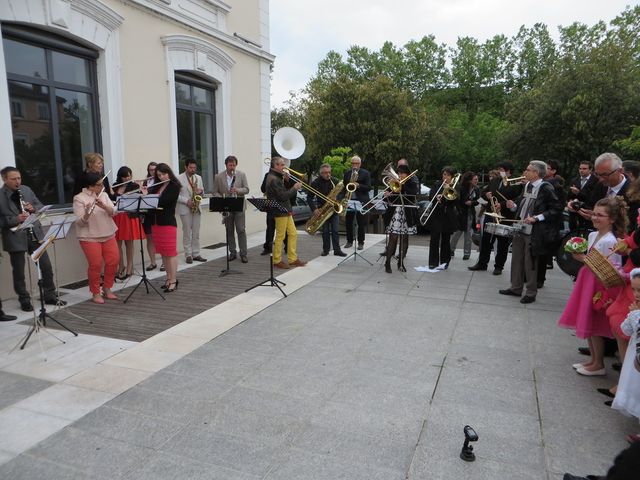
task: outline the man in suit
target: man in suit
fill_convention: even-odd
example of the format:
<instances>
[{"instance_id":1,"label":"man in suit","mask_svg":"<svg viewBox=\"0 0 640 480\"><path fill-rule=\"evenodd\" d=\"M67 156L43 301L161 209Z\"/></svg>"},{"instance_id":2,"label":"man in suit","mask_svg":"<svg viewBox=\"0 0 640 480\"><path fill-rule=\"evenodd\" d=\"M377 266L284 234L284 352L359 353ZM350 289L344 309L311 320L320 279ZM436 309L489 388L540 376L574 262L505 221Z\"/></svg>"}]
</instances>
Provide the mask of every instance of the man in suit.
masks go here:
<instances>
[{"instance_id":1,"label":"man in suit","mask_svg":"<svg viewBox=\"0 0 640 480\"><path fill-rule=\"evenodd\" d=\"M245 174L237 169L238 160L235 156L231 155L225 158L225 170L219 173L214 177L213 194L214 197L232 196L243 197L249 193L249 185ZM245 228L245 213L243 206L243 211L239 212L229 212L224 221L229 241L229 261L237 259L236 250L236 243L234 233L234 227L238 237L239 251L242 263L247 263L247 240Z\"/></svg>"},{"instance_id":2,"label":"man in suit","mask_svg":"<svg viewBox=\"0 0 640 480\"><path fill-rule=\"evenodd\" d=\"M585 161L580 162L578 171L579 175L571 179L569 187L569 192L567 196L569 203L576 201L581 202L590 208L593 206L591 203L593 192L598 183L598 179L592 172L592 165L590 161ZM570 228L573 230L579 228L590 228L592 225L590 221L580 216L577 212L570 208Z\"/></svg>"},{"instance_id":3,"label":"man in suit","mask_svg":"<svg viewBox=\"0 0 640 480\"><path fill-rule=\"evenodd\" d=\"M522 191L522 185L509 183L507 180L511 177L515 166L509 161L504 161L497 165L500 176L492 179L482 192L481 195L484 200L488 202L487 210L492 214L491 202L493 197L498 204L497 212L508 219L513 219L514 215L506 206L507 200L511 200L517 198ZM497 249L494 266L493 275L501 275L508 255L510 240L508 237L497 236L487 232L483 225L479 257L476 264L468 268L468 270L475 271L483 271L487 270L494 243L497 239ZM495 218L485 215L483 224L495 223Z\"/></svg>"},{"instance_id":4,"label":"man in suit","mask_svg":"<svg viewBox=\"0 0 640 480\"><path fill-rule=\"evenodd\" d=\"M590 220L593 213L592 209L597 201L608 196L622 196L628 206L629 232L635 230L637 226L638 207L640 206L635 202L630 201L628 194L630 183L629 179L624 175L622 161L615 153L606 152L597 157L594 163L594 173L599 181L592 193L590 201L585 207L578 210L579 215L586 219ZM570 210L576 211L571 203L569 203Z\"/></svg>"},{"instance_id":5,"label":"man in suit","mask_svg":"<svg viewBox=\"0 0 640 480\"><path fill-rule=\"evenodd\" d=\"M194 206L194 195L203 195L203 181L201 176L196 173L198 167L194 159L187 159L185 162L185 171L178 177L181 187L177 208L182 224L184 253L188 264L194 263L192 261L206 262L206 258L203 258L200 254L200 245L199 236L202 214L199 206Z\"/></svg>"},{"instance_id":6,"label":"man in suit","mask_svg":"<svg viewBox=\"0 0 640 480\"><path fill-rule=\"evenodd\" d=\"M347 184L352 183L356 183L356 189L352 194L352 200L358 201L363 205L369 201L369 195L368 193L371 189L371 179L369 171L361 167L362 161L359 156L352 156L351 161L352 170L345 171L343 181L346 189ZM347 242L344 246L346 249L352 247L354 239L354 229L353 231L354 218L357 222L357 233L358 249L362 251L364 244L366 227L365 216L359 212L354 211L350 208L346 215L345 223Z\"/></svg>"},{"instance_id":7,"label":"man in suit","mask_svg":"<svg viewBox=\"0 0 640 480\"><path fill-rule=\"evenodd\" d=\"M44 235L40 223L36 222L31 228L14 231L10 230L25 221L30 214L40 210L43 206L34 193L29 187L22 185L20 171L14 167L6 167L0 171L4 184L0 191L0 224L4 251L9 252L13 275L13 285L23 311L33 311L30 294L27 288L25 278L25 253L30 254L39 247ZM40 257L39 264L42 273L44 298L45 303L51 305L66 305L66 302L58 298L53 277L53 272L49 258L46 252Z\"/></svg>"},{"instance_id":8,"label":"man in suit","mask_svg":"<svg viewBox=\"0 0 640 480\"><path fill-rule=\"evenodd\" d=\"M535 302L537 293L537 278L536 274L537 256L549 254L548 245L557 239L559 230L558 223L561 219L562 206L557 197L554 187L543 179L546 174L547 167L545 162L533 160L524 172L527 182L523 194L516 202L511 200L507 202L507 208L516 213L517 218L521 219L523 224L531 226L531 232L515 233L512 244L511 281L510 288L498 291L501 294L522 297L519 302L526 304Z\"/></svg>"}]
</instances>

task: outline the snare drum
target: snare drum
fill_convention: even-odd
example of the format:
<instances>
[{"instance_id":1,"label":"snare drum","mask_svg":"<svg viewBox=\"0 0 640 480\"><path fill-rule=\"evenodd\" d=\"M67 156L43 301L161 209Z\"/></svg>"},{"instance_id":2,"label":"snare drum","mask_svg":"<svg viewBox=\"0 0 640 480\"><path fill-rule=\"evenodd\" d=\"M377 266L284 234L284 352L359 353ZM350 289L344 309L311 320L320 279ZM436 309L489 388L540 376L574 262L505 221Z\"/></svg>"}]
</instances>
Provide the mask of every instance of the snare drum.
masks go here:
<instances>
[{"instance_id":1,"label":"snare drum","mask_svg":"<svg viewBox=\"0 0 640 480\"><path fill-rule=\"evenodd\" d=\"M510 238L513 237L516 232L518 232L518 228L510 225L494 223L486 223L484 227L486 232L493 235Z\"/></svg>"}]
</instances>

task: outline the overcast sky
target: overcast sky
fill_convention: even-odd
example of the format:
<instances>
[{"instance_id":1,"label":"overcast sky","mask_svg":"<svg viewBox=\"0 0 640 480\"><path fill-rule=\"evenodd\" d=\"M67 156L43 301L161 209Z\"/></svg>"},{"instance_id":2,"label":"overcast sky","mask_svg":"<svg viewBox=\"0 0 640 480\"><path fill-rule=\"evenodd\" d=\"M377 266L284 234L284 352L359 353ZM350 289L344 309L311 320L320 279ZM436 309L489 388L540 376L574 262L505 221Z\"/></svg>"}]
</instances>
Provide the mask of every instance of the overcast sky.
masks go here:
<instances>
[{"instance_id":1,"label":"overcast sky","mask_svg":"<svg viewBox=\"0 0 640 480\"><path fill-rule=\"evenodd\" d=\"M276 57L272 79L271 98L272 106L280 106L289 96L289 91L303 88L329 50L335 50L343 54L352 44L378 50L387 39L399 47L412 39L418 39L433 33L437 42L454 46L458 37L471 36L483 41L497 34L504 34L509 37L516 34L521 25L531 26L538 22L545 23L553 36L557 39L557 26L570 24L577 21L591 25L600 20L608 22L624 10L625 6L637 2L613 0L320 0L270 0L271 51Z\"/></svg>"}]
</instances>

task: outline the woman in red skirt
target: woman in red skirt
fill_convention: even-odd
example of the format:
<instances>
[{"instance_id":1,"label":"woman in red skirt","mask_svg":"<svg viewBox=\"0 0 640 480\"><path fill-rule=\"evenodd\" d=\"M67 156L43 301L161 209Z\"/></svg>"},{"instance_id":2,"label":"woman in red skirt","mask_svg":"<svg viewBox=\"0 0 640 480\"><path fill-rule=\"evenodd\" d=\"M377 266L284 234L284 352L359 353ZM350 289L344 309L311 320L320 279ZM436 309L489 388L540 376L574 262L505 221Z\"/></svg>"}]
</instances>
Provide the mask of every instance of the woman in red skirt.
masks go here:
<instances>
[{"instance_id":1,"label":"woman in red skirt","mask_svg":"<svg viewBox=\"0 0 640 480\"><path fill-rule=\"evenodd\" d=\"M120 280L124 280L132 276L134 251L134 240L145 239L145 234L141 227L138 216L131 216L126 212L120 212L113 218L117 226L116 238L120 255L120 259L118 271L116 278ZM140 188L132 179L132 171L129 167L123 166L118 170L115 185L120 185L113 189L116 199L126 193ZM122 245L124 241L126 253L126 267L122 253Z\"/></svg>"},{"instance_id":2,"label":"woman in red skirt","mask_svg":"<svg viewBox=\"0 0 640 480\"><path fill-rule=\"evenodd\" d=\"M149 193L160 194L158 209L154 211L154 221L152 227L152 231L156 252L161 255L166 271L166 281L163 287L166 292L173 292L178 288L177 271L178 264L177 253L177 224L175 214L175 210L181 188L180 182L167 164L160 163L156 166L154 185L148 189Z\"/></svg>"}]
</instances>

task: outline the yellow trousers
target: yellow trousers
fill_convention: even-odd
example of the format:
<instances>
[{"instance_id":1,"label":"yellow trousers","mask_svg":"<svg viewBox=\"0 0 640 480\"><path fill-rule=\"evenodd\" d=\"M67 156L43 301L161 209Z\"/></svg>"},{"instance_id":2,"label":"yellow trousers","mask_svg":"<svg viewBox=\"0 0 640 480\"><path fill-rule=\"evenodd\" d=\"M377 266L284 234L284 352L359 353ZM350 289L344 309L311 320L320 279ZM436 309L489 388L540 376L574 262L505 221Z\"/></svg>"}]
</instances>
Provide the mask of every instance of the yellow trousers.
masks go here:
<instances>
[{"instance_id":1,"label":"yellow trousers","mask_svg":"<svg viewBox=\"0 0 640 480\"><path fill-rule=\"evenodd\" d=\"M287 257L289 265L297 260L297 255L296 251L297 243L297 233L294 221L291 215L275 217L275 227L276 231L275 236L273 252L273 263L276 264L282 262L282 251L285 234L287 235Z\"/></svg>"}]
</instances>

